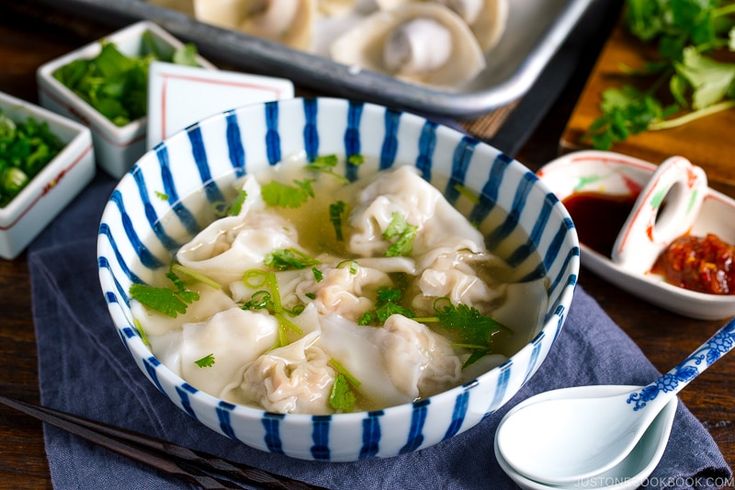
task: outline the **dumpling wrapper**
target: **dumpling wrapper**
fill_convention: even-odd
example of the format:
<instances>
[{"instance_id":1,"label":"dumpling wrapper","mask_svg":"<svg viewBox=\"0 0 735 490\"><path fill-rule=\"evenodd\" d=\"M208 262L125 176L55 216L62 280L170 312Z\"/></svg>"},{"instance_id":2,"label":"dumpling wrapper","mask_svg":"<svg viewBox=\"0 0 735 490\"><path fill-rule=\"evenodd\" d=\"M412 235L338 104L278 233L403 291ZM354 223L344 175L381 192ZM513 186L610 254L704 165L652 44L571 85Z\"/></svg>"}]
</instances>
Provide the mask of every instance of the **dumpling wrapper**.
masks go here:
<instances>
[{"instance_id":1,"label":"dumpling wrapper","mask_svg":"<svg viewBox=\"0 0 735 490\"><path fill-rule=\"evenodd\" d=\"M276 319L268 314L241 310L238 306L216 314L206 323L191 323L184 325L181 346L181 374L184 379L194 386L214 396L220 396L227 386L237 382L243 369L274 345L277 339L278 323ZM211 354L215 357L212 367L200 367L194 362Z\"/></svg>"},{"instance_id":2,"label":"dumpling wrapper","mask_svg":"<svg viewBox=\"0 0 735 490\"><path fill-rule=\"evenodd\" d=\"M486 65L483 52L473 33L460 17L450 10L440 5L428 3L411 3L386 11L379 11L369 16L337 39L330 48L331 57L336 61L351 66L357 66L375 71L392 75L404 80L412 82L445 87L455 87L474 78ZM444 64L437 68L422 72L414 72L408 73L400 71L392 72L384 57L385 45L396 30L418 19L426 19L439 24L445 28L451 40L451 50ZM415 47L426 46L422 43L417 43Z\"/></svg>"},{"instance_id":3,"label":"dumpling wrapper","mask_svg":"<svg viewBox=\"0 0 735 490\"><path fill-rule=\"evenodd\" d=\"M413 245L412 256L419 256L442 249L441 254L465 249L477 254L485 251L484 239L481 233L470 224L468 220L445 199L441 192L418 175L417 170L409 166L402 166L395 170L383 172L361 192L358 202L350 217L350 223L353 229L348 246L352 253L365 257L384 255L390 244L383 238L383 234L390 224L394 213L398 213L404 217L408 223L418 227ZM418 266L419 271L431 263Z\"/></svg>"},{"instance_id":4,"label":"dumpling wrapper","mask_svg":"<svg viewBox=\"0 0 735 490\"><path fill-rule=\"evenodd\" d=\"M291 47L308 51L311 47L313 30L316 14L316 0L194 0L194 9L197 19L214 25L229 29L242 31L248 34L284 44Z\"/></svg>"},{"instance_id":5,"label":"dumpling wrapper","mask_svg":"<svg viewBox=\"0 0 735 490\"><path fill-rule=\"evenodd\" d=\"M319 336L319 332L313 332L286 346L275 349L261 356L247 367L243 373L241 383L224 394L225 399L240 403L256 404L271 412L287 413L329 414L333 412L328 402L335 376L334 370L328 366L329 359L323 351L314 345Z\"/></svg>"},{"instance_id":6,"label":"dumpling wrapper","mask_svg":"<svg viewBox=\"0 0 735 490\"><path fill-rule=\"evenodd\" d=\"M231 298L221 290L215 289L205 285L198 285L194 289L199 293L200 299L191 303L184 314L180 314L173 318L148 309L136 300L131 300L131 311L134 317L148 336L162 335L175 330L180 330L185 323L193 323L206 321L216 313L237 306Z\"/></svg>"}]
</instances>

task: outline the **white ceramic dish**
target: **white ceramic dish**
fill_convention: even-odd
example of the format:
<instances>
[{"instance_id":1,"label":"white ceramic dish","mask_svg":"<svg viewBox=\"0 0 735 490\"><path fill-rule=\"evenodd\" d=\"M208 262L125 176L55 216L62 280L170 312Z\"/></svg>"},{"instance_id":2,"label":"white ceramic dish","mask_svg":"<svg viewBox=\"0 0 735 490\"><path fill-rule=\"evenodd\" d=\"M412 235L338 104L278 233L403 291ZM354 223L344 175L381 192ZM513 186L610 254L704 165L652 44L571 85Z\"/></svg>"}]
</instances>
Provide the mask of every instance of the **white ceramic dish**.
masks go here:
<instances>
[{"instance_id":1,"label":"white ceramic dish","mask_svg":"<svg viewBox=\"0 0 735 490\"><path fill-rule=\"evenodd\" d=\"M596 477L578 482L568 487L573 489L596 488L607 490L632 490L638 488L654 470L660 461L667 445L679 400L675 398L661 411L635 448L626 459L610 470ZM560 487L551 486L531 480L516 471L502 458L497 446L498 442L496 436L495 443L495 454L501 468L521 488L531 490L547 490ZM554 397L555 391L550 391L543 395L519 404L508 413L506 417L531 402L533 403ZM634 390L636 386L622 386L608 386L609 395L612 396ZM570 396L574 396L574 389L568 389L566 393ZM529 440L537 436L533 434L529 434Z\"/></svg>"},{"instance_id":2,"label":"white ceramic dish","mask_svg":"<svg viewBox=\"0 0 735 490\"><path fill-rule=\"evenodd\" d=\"M151 149L158 143L195 122L226 110L251 104L293 98L294 88L293 83L285 79L252 75L227 71L210 70L161 62L153 62L149 69L147 149Z\"/></svg>"},{"instance_id":3,"label":"white ceramic dish","mask_svg":"<svg viewBox=\"0 0 735 490\"><path fill-rule=\"evenodd\" d=\"M565 155L551 162L539 170L537 174L561 200L578 191L605 193L615 195L630 195L633 189L641 190L649 180L657 168L654 164L635 158L611 152L591 151L581 151ZM660 275L649 273L641 274L631 272L616 264L609 258L581 244L583 265L617 286L654 304L680 314L699 319L721 319L735 315L735 295L712 295L688 290L666 283ZM723 194L709 188L690 234L697 236L713 233L728 243L735 243L735 200Z\"/></svg>"},{"instance_id":4,"label":"white ceramic dish","mask_svg":"<svg viewBox=\"0 0 735 490\"><path fill-rule=\"evenodd\" d=\"M72 91L53 77L53 73L59 68L77 59L94 57L101 51L100 42L96 41L70 53L42 65L37 71L37 79L41 104L50 110L79 121L90 128L92 132L97 160L100 166L111 175L118 178L130 169L133 162L145 152L147 122L145 117L131 122L123 127L118 127ZM143 33L147 31L151 32L160 49L170 51L182 47L182 43L152 22L139 22L112 34L105 38L117 45L121 52L128 55L136 55L140 52ZM203 68L216 69L213 65L198 55L197 60Z\"/></svg>"},{"instance_id":5,"label":"white ceramic dish","mask_svg":"<svg viewBox=\"0 0 735 490\"><path fill-rule=\"evenodd\" d=\"M89 129L51 112L0 92L0 110L13 121L25 120L30 117L48 124L49 128L65 145L59 154L45 166L8 205L0 209L0 257L13 260L33 239L86 185L95 174L94 152L92 146L92 139Z\"/></svg>"},{"instance_id":6,"label":"white ceramic dish","mask_svg":"<svg viewBox=\"0 0 735 490\"><path fill-rule=\"evenodd\" d=\"M119 183L103 213L98 241L99 281L117 332L138 367L161 392L186 413L216 431L258 449L304 459L323 461L352 461L372 457L390 457L428 447L470 429L509 400L539 368L559 334L571 304L579 266L578 240L570 218L551 192L527 168L488 145L420 117L371 104L335 99L295 99L248 106L211 117L177 134L147 153ZM521 275L548 280L548 299L536 328L525 337L530 340L503 364L462 385L425 399L376 411L316 416L301 414L273 414L253 407L229 403L194 388L160 362L143 342L132 323L128 294L130 284L152 279L156 267L165 262L174 248L203 225L195 222L196 211L219 201L221 186L233 184L236 176L260 171L290 155L305 154L308 159L333 153L348 156L359 153L365 156L365 164L344 169L346 176L399 165L414 165L426 179L440 188L459 211L477 221L482 232L488 234ZM482 196L477 203L460 194L455 184L461 184ZM520 244L509 238L518 227L528 238ZM193 194L196 199L181 203L180 198ZM156 196L156 191L166 193L167 201ZM166 213L171 219L159 221Z\"/></svg>"}]
</instances>

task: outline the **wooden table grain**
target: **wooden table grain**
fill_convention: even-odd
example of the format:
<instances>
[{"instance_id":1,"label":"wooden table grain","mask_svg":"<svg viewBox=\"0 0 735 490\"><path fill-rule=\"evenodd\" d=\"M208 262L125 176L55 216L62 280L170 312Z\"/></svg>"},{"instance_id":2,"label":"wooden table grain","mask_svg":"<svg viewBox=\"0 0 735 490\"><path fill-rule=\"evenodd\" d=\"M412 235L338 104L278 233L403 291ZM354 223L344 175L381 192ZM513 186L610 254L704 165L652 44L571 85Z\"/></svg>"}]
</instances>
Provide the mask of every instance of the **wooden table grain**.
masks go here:
<instances>
[{"instance_id":1,"label":"wooden table grain","mask_svg":"<svg viewBox=\"0 0 735 490\"><path fill-rule=\"evenodd\" d=\"M67 15L53 12L48 13L43 22L23 11L22 2L12 5L0 1L0 90L31 101L36 101L35 69L41 64L104 34L110 29L101 28L98 33ZM617 289L587 271L581 273L581 284L637 343L653 363L661 370L666 370L682 359L718 328L721 322L704 322L687 319L662 310ZM13 261L0 260L0 359L4 360L0 380L0 393L34 402L38 402L37 357L31 309L31 295L27 258L25 254ZM0 488L50 488L48 468L44 450L41 424L0 406ZM735 463L735 356L723 360L695 381L682 394L682 399L710 431L730 464ZM570 84L526 145L519 157L534 170L557 154L559 137L584 82L584 69ZM468 128L479 132L479 137L490 137L485 131L494 130L498 124L497 115L467 124ZM725 193L735 196L735 188L724 188Z\"/></svg>"}]
</instances>

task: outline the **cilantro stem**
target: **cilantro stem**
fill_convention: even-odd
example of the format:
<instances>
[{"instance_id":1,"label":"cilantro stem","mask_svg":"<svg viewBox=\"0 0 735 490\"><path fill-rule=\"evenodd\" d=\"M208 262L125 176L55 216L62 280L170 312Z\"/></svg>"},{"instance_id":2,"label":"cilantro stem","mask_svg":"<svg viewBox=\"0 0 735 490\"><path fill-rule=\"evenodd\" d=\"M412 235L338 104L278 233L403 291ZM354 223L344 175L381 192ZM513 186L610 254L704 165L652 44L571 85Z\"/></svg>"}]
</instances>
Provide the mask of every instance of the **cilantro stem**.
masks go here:
<instances>
[{"instance_id":1,"label":"cilantro stem","mask_svg":"<svg viewBox=\"0 0 735 490\"><path fill-rule=\"evenodd\" d=\"M439 323L440 321L439 317L433 316L435 317L417 317L413 318L413 320L419 323Z\"/></svg>"},{"instance_id":2,"label":"cilantro stem","mask_svg":"<svg viewBox=\"0 0 735 490\"><path fill-rule=\"evenodd\" d=\"M712 12L712 17L714 18L735 13L735 3L733 3L714 9Z\"/></svg>"},{"instance_id":3,"label":"cilantro stem","mask_svg":"<svg viewBox=\"0 0 735 490\"><path fill-rule=\"evenodd\" d=\"M353 387L358 388L362 383L350 373L340 362L333 358L328 361L328 365L340 374L344 376L347 380Z\"/></svg>"},{"instance_id":4,"label":"cilantro stem","mask_svg":"<svg viewBox=\"0 0 735 490\"><path fill-rule=\"evenodd\" d=\"M651 123L648 129L651 130L662 130L669 129L681 126L693 121L710 115L719 112L735 107L735 100L726 100L708 107L691 112L679 117L667 120Z\"/></svg>"},{"instance_id":5,"label":"cilantro stem","mask_svg":"<svg viewBox=\"0 0 735 490\"><path fill-rule=\"evenodd\" d=\"M173 272L177 274L182 275L189 277L189 278L207 285L215 289L222 289L221 285L209 277L194 270L186 267L180 264L174 264L171 268Z\"/></svg>"}]
</instances>

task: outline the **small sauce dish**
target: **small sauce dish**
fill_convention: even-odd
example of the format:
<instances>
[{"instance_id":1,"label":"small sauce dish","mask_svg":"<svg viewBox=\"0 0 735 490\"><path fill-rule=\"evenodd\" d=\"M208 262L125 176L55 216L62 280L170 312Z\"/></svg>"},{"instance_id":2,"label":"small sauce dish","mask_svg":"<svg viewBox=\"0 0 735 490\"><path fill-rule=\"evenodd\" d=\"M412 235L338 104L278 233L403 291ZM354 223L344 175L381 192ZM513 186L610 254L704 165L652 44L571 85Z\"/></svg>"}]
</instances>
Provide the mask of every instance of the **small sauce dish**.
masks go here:
<instances>
[{"instance_id":1,"label":"small sauce dish","mask_svg":"<svg viewBox=\"0 0 735 490\"><path fill-rule=\"evenodd\" d=\"M735 315L735 295L716 295L689 290L667 283L662 275L651 272L649 264L639 271L611 259L616 240L641 192L647 187L658 167L652 163L617 153L597 151L581 151L565 155L547 164L537 172L538 176L568 207L577 227L580 238L583 265L615 285L656 305L682 315L698 319L719 319ZM689 231L691 236L702 237L711 233L730 244L735 244L735 200L702 184L703 198ZM658 216L667 214L665 208ZM668 198L661 205L666 207Z\"/></svg>"}]
</instances>

